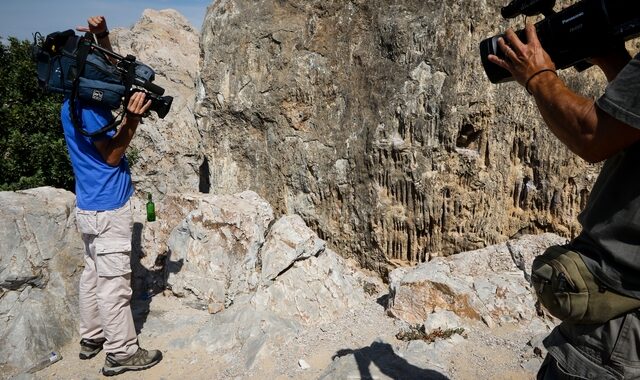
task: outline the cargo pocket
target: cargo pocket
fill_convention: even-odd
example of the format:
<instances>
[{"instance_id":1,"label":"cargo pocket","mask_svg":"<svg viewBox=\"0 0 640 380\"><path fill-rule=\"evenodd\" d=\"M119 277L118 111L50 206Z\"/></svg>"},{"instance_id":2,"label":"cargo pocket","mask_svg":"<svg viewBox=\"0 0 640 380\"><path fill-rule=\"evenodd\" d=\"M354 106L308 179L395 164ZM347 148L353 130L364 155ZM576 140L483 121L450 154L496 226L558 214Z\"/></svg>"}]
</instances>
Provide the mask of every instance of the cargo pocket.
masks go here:
<instances>
[{"instance_id":1,"label":"cargo pocket","mask_svg":"<svg viewBox=\"0 0 640 380\"><path fill-rule=\"evenodd\" d=\"M105 252L105 253L96 253L96 269L99 277L112 277L125 275L131 273L130 262L130 252Z\"/></svg>"},{"instance_id":2,"label":"cargo pocket","mask_svg":"<svg viewBox=\"0 0 640 380\"><path fill-rule=\"evenodd\" d=\"M624 371L625 378L640 378L640 325L639 312L635 311L626 315L611 354L611 361L620 364Z\"/></svg>"},{"instance_id":3,"label":"cargo pocket","mask_svg":"<svg viewBox=\"0 0 640 380\"><path fill-rule=\"evenodd\" d=\"M131 242L129 238L119 238L98 237L94 241L96 256L96 268L99 276L103 277L108 276L120 276L131 272L130 263Z\"/></svg>"},{"instance_id":4,"label":"cargo pocket","mask_svg":"<svg viewBox=\"0 0 640 380\"><path fill-rule=\"evenodd\" d=\"M561 364L554 360L550 365L554 368L549 372L553 374L549 379L560 380L589 380L589 378L576 375L570 373L565 369L563 368Z\"/></svg>"},{"instance_id":5,"label":"cargo pocket","mask_svg":"<svg viewBox=\"0 0 640 380\"><path fill-rule=\"evenodd\" d=\"M98 230L97 211L89 211L78 209L76 209L76 225L79 232L83 234L90 235L98 235L99 231Z\"/></svg>"},{"instance_id":6,"label":"cargo pocket","mask_svg":"<svg viewBox=\"0 0 640 380\"><path fill-rule=\"evenodd\" d=\"M541 255L535 258L532 265L532 284L542 305L553 315L561 320L578 324L601 324L640 307L640 300L613 292L601 286L591 273L578 253L560 246L552 246Z\"/></svg>"}]
</instances>

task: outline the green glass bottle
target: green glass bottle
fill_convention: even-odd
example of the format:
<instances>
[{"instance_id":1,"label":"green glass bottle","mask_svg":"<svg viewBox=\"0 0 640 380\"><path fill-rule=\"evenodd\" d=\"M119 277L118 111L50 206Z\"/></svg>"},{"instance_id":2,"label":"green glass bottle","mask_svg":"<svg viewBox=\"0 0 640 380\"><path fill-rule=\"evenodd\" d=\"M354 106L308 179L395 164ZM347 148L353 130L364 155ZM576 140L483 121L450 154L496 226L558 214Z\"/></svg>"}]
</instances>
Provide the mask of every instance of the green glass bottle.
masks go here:
<instances>
[{"instance_id":1,"label":"green glass bottle","mask_svg":"<svg viewBox=\"0 0 640 380\"><path fill-rule=\"evenodd\" d=\"M155 206L152 200L152 196L151 193L148 193L148 201L146 204L147 217L147 221L151 222L156 220L155 210Z\"/></svg>"}]
</instances>

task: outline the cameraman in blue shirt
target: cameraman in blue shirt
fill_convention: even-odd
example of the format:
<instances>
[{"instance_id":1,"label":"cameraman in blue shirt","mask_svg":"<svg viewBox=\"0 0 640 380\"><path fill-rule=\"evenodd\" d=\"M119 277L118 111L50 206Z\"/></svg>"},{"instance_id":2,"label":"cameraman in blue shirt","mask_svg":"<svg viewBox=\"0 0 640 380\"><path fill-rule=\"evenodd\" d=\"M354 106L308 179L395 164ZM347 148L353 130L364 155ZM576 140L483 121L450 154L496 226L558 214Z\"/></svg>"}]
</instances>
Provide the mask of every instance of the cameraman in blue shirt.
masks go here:
<instances>
[{"instance_id":1,"label":"cameraman in blue shirt","mask_svg":"<svg viewBox=\"0 0 640 380\"><path fill-rule=\"evenodd\" d=\"M130 98L123 121L117 131L112 130L92 137L86 136L73 126L69 97L65 99L61 111L61 118L65 137L75 177L77 206L76 221L85 245L85 267L80 280L79 295L80 317L80 359L91 359L103 348L107 354L102 372L106 376L116 375L126 371L147 369L162 360L162 353L157 350L148 351L139 347L130 305L132 292L130 259L133 218L129 199L134 191L128 164L124 155L135 133L142 116L150 107L151 101L145 99L145 92L135 92ZM75 108L82 128L89 133L98 131L111 121L111 110L78 102ZM101 47L111 50L106 21L102 15L88 18L88 27L78 27L77 31L93 33Z\"/></svg>"}]
</instances>

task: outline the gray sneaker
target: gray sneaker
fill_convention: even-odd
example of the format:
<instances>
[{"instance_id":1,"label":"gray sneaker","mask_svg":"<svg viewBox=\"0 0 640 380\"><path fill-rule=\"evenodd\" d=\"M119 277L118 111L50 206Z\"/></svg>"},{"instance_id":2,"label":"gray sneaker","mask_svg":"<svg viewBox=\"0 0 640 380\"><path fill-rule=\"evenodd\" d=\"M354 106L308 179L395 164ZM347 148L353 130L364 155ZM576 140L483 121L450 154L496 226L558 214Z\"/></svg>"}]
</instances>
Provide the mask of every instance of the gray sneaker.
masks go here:
<instances>
[{"instance_id":1,"label":"gray sneaker","mask_svg":"<svg viewBox=\"0 0 640 380\"><path fill-rule=\"evenodd\" d=\"M137 352L128 358L117 361L111 353L107 354L102 372L106 376L112 376L120 374L127 371L132 371L143 370L151 367L161 361L162 357L162 353L157 350L148 351L139 347Z\"/></svg>"},{"instance_id":2,"label":"gray sneaker","mask_svg":"<svg viewBox=\"0 0 640 380\"><path fill-rule=\"evenodd\" d=\"M82 360L90 359L94 357L98 353L102 350L105 339L81 339L80 343L80 347L79 358Z\"/></svg>"}]
</instances>

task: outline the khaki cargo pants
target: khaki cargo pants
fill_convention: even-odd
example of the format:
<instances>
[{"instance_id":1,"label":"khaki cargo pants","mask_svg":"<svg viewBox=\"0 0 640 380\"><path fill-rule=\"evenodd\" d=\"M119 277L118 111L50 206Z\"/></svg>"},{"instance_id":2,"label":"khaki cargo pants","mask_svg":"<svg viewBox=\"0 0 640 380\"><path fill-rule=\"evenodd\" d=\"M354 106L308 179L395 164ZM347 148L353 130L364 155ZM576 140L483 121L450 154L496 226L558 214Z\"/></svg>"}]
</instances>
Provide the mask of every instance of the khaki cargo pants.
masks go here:
<instances>
[{"instance_id":1,"label":"khaki cargo pants","mask_svg":"<svg viewBox=\"0 0 640 380\"><path fill-rule=\"evenodd\" d=\"M76 209L76 219L78 230L81 232L85 247L85 267L80 279L79 294L80 318L80 333L82 338L91 339L106 339L103 348L105 352L114 354L117 360L127 358L136 352L138 348L134 323L130 306L132 291L130 282L131 276L130 258L133 221L130 202L117 210L101 211L89 211Z\"/></svg>"}]
</instances>

